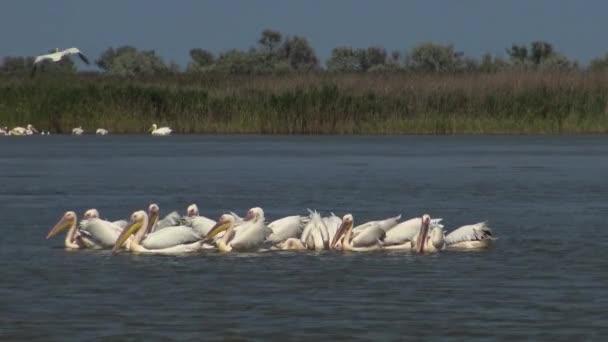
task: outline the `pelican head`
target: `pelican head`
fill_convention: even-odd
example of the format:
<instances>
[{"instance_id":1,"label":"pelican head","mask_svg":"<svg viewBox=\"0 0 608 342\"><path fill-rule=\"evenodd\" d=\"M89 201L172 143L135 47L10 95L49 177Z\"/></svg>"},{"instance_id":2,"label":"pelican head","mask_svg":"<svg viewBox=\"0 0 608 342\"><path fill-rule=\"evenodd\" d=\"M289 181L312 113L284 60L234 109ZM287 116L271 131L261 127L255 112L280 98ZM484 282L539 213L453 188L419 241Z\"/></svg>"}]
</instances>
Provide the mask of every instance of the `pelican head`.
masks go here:
<instances>
[{"instance_id":1,"label":"pelican head","mask_svg":"<svg viewBox=\"0 0 608 342\"><path fill-rule=\"evenodd\" d=\"M62 217L59 221L50 231L46 237L46 239L49 239L54 236L58 234L66 229L76 225L76 213L72 211L67 211Z\"/></svg>"},{"instance_id":2,"label":"pelican head","mask_svg":"<svg viewBox=\"0 0 608 342\"><path fill-rule=\"evenodd\" d=\"M29 130L35 133L38 133L37 129L32 125L30 124L27 125L27 130Z\"/></svg>"},{"instance_id":3,"label":"pelican head","mask_svg":"<svg viewBox=\"0 0 608 342\"><path fill-rule=\"evenodd\" d=\"M236 220L235 219L233 215L229 214L223 214L218 220L215 226L209 231L205 237L205 241L210 241L217 235L221 232L224 231L228 230L230 227L234 226Z\"/></svg>"},{"instance_id":4,"label":"pelican head","mask_svg":"<svg viewBox=\"0 0 608 342\"><path fill-rule=\"evenodd\" d=\"M154 226L157 222L159 218L159 214L160 210L158 205L155 203L151 203L153 204L150 204L148 209L149 221L149 225L150 227Z\"/></svg>"},{"instance_id":5,"label":"pelican head","mask_svg":"<svg viewBox=\"0 0 608 342\"><path fill-rule=\"evenodd\" d=\"M330 245L330 248L333 248L340 239L345 235L347 231L353 227L353 225L354 219L352 214L347 214L343 216L342 222L337 231Z\"/></svg>"},{"instance_id":6,"label":"pelican head","mask_svg":"<svg viewBox=\"0 0 608 342\"><path fill-rule=\"evenodd\" d=\"M199 216L199 210L197 205L196 204L192 204L188 206L187 211L187 215L188 217Z\"/></svg>"},{"instance_id":7,"label":"pelican head","mask_svg":"<svg viewBox=\"0 0 608 342\"><path fill-rule=\"evenodd\" d=\"M416 241L416 245L414 249L414 251L418 253L422 253L426 242L429 231L430 223L431 219L430 215L426 214L425 213L422 217L420 230Z\"/></svg>"},{"instance_id":8,"label":"pelican head","mask_svg":"<svg viewBox=\"0 0 608 342\"><path fill-rule=\"evenodd\" d=\"M99 218L99 213L97 209L92 208L92 209L87 210L84 214L84 219L86 220L94 218Z\"/></svg>"},{"instance_id":9,"label":"pelican head","mask_svg":"<svg viewBox=\"0 0 608 342\"><path fill-rule=\"evenodd\" d=\"M250 208L244 220L246 221L250 221L257 222L261 220L263 221L265 219L264 216L264 212L262 208L258 207Z\"/></svg>"},{"instance_id":10,"label":"pelican head","mask_svg":"<svg viewBox=\"0 0 608 342\"><path fill-rule=\"evenodd\" d=\"M133 213L128 224L123 230L116 241L112 249L112 253L117 252L123 245L129 237L139 231L142 227L146 226L148 216L146 212L142 210Z\"/></svg>"},{"instance_id":11,"label":"pelican head","mask_svg":"<svg viewBox=\"0 0 608 342\"><path fill-rule=\"evenodd\" d=\"M157 130L157 124L154 123L148 131L148 132L152 132L156 130Z\"/></svg>"}]
</instances>

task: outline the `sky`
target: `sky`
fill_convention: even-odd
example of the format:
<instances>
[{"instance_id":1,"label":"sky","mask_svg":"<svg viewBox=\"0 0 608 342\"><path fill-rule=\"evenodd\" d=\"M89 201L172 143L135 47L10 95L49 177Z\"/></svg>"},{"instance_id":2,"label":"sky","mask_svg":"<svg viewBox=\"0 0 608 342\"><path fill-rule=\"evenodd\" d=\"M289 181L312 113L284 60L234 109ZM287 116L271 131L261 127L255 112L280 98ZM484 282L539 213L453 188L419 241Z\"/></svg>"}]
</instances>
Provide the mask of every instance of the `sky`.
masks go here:
<instances>
[{"instance_id":1,"label":"sky","mask_svg":"<svg viewBox=\"0 0 608 342\"><path fill-rule=\"evenodd\" d=\"M127 44L143 49L153 49L168 62L173 61L185 67L189 59L188 51L194 47L205 48L217 54L232 48L245 49L254 46L262 30L267 28L277 30L287 35L298 35L306 37L322 60L326 60L335 46L365 47L376 45L403 52L422 42L453 44L457 50L479 58L484 52L505 56L505 48L514 43L522 44L535 40L547 40L560 52L583 63L608 52L608 41L605 37L608 31L608 1L592 0L577 1L551 0L458 0L401 0L308 0L304 1L274 0L219 0L215 1L195 0L52 0L3 0L0 15L0 56L27 56L40 54L54 48L77 47L94 60L105 48Z\"/></svg>"}]
</instances>

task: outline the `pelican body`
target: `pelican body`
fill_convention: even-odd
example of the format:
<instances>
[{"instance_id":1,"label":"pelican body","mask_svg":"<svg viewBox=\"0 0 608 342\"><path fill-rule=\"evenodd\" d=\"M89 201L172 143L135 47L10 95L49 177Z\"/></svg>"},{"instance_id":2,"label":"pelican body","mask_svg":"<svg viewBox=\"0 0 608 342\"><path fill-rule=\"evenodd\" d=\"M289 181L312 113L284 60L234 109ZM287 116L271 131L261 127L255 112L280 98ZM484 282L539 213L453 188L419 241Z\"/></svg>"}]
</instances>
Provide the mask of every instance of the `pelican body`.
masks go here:
<instances>
[{"instance_id":1,"label":"pelican body","mask_svg":"<svg viewBox=\"0 0 608 342\"><path fill-rule=\"evenodd\" d=\"M171 134L172 133L172 129L168 127L162 127L158 128L156 124L153 124L149 131L153 136L166 136Z\"/></svg>"}]
</instances>

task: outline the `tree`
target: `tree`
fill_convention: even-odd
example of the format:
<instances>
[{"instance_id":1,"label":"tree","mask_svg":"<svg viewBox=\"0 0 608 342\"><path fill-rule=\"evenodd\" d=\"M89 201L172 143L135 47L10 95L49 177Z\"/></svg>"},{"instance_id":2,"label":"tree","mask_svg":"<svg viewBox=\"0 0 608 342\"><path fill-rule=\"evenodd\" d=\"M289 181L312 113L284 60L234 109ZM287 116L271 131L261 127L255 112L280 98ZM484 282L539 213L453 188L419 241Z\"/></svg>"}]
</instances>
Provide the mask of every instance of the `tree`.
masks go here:
<instances>
[{"instance_id":1,"label":"tree","mask_svg":"<svg viewBox=\"0 0 608 342\"><path fill-rule=\"evenodd\" d=\"M100 57L96 62L99 67L110 74L125 76L148 75L167 73L171 72L170 68L164 63L160 57L156 55L154 50L138 50L131 46L122 46L115 50L110 48L103 52Z\"/></svg>"},{"instance_id":2,"label":"tree","mask_svg":"<svg viewBox=\"0 0 608 342\"><path fill-rule=\"evenodd\" d=\"M524 45L518 45L514 44L510 47L506 51L510 58L511 62L516 63L520 63L522 64L526 62L528 58L528 50L526 46Z\"/></svg>"},{"instance_id":3,"label":"tree","mask_svg":"<svg viewBox=\"0 0 608 342\"><path fill-rule=\"evenodd\" d=\"M441 45L429 43L423 43L413 48L408 57L408 67L414 71L433 72L454 72L462 69L464 65L462 58L463 54L460 52L455 51L453 45Z\"/></svg>"},{"instance_id":4,"label":"tree","mask_svg":"<svg viewBox=\"0 0 608 342\"><path fill-rule=\"evenodd\" d=\"M282 37L281 33L277 31L267 29L263 31L261 36L258 42L266 53L274 53L281 43Z\"/></svg>"},{"instance_id":5,"label":"tree","mask_svg":"<svg viewBox=\"0 0 608 342\"><path fill-rule=\"evenodd\" d=\"M599 57L594 59L590 61L589 69L593 71L603 71L608 70L608 53L601 57Z\"/></svg>"},{"instance_id":6,"label":"tree","mask_svg":"<svg viewBox=\"0 0 608 342\"><path fill-rule=\"evenodd\" d=\"M187 68L187 72L203 72L207 71L212 70L215 59L214 55L210 52L206 50L198 48L190 49L190 54L191 60Z\"/></svg>"},{"instance_id":7,"label":"tree","mask_svg":"<svg viewBox=\"0 0 608 342\"><path fill-rule=\"evenodd\" d=\"M360 71L360 59L357 53L350 47L339 47L333 49L330 57L327 63L327 70L331 72L351 72Z\"/></svg>"},{"instance_id":8,"label":"tree","mask_svg":"<svg viewBox=\"0 0 608 342\"><path fill-rule=\"evenodd\" d=\"M544 61L554 55L553 46L549 43L542 41L535 41L531 43L530 54L530 60L536 65L540 65Z\"/></svg>"},{"instance_id":9,"label":"tree","mask_svg":"<svg viewBox=\"0 0 608 342\"><path fill-rule=\"evenodd\" d=\"M306 39L298 36L287 37L284 41L280 49L279 55L281 60L286 60L291 69L297 71L312 71L319 68L319 61L315 52Z\"/></svg>"},{"instance_id":10,"label":"tree","mask_svg":"<svg viewBox=\"0 0 608 342\"><path fill-rule=\"evenodd\" d=\"M385 48L373 46L366 49L357 49L355 53L356 53L359 58L359 65L358 69L362 71L368 71L369 69L377 66L386 64L387 56Z\"/></svg>"}]
</instances>

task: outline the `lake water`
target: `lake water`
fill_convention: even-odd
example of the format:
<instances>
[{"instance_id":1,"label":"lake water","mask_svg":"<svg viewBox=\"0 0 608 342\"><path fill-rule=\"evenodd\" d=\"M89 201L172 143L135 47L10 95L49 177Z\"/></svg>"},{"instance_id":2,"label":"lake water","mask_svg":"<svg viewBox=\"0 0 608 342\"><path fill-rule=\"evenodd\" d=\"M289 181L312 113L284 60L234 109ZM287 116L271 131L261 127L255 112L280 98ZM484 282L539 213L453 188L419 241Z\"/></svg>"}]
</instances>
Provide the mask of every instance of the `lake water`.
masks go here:
<instances>
[{"instance_id":1,"label":"lake water","mask_svg":"<svg viewBox=\"0 0 608 342\"><path fill-rule=\"evenodd\" d=\"M0 139L0 216L1 220L0 340L210 340L214 339L349 340L416 340L434 338L455 341L481 339L522 340L601 340L608 337L608 137L428 137L206 137L52 136ZM339 214L352 213L356 223L402 214L406 219L427 213L444 219L447 231L465 224L488 220L498 240L492 250L473 252L445 252L431 256L400 253L282 252L220 255L213 253L186 256L112 255L107 251L64 251L63 236L46 241L46 233L65 211L98 208L103 218L124 219L137 209L146 209L151 202L157 202L165 214L176 208L183 213L188 204L197 203L203 215L215 218L230 209L242 214L252 206L264 207L268 221L292 214L305 214L307 208Z\"/></svg>"}]
</instances>

